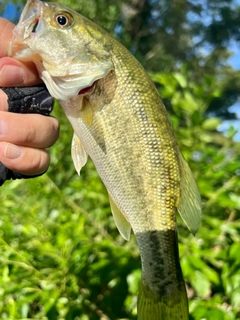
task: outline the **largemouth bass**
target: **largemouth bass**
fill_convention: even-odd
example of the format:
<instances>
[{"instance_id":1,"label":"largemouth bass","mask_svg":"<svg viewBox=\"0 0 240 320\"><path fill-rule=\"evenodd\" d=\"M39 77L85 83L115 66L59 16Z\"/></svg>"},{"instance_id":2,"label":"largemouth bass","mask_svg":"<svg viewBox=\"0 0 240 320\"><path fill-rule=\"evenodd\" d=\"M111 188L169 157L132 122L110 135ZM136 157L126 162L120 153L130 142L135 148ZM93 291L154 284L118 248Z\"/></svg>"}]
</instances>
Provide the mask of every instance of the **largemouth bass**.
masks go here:
<instances>
[{"instance_id":1,"label":"largemouth bass","mask_svg":"<svg viewBox=\"0 0 240 320\"><path fill-rule=\"evenodd\" d=\"M72 156L78 174L87 161L87 154L91 157L101 178L107 189L114 219L121 234L128 241L132 229L135 234L140 252L142 267L142 279L140 285L138 303L138 320L188 320L188 305L186 291L179 260L176 226L176 212L178 211L193 235L197 231L201 217L201 202L198 190L190 170L179 149L164 106L154 85L147 74L135 58L114 38L94 23L61 4L42 2L38 0L29 0L14 31L14 35L9 54L15 58L34 62L42 79L53 97L59 100L74 130L72 145Z\"/></svg>"}]
</instances>

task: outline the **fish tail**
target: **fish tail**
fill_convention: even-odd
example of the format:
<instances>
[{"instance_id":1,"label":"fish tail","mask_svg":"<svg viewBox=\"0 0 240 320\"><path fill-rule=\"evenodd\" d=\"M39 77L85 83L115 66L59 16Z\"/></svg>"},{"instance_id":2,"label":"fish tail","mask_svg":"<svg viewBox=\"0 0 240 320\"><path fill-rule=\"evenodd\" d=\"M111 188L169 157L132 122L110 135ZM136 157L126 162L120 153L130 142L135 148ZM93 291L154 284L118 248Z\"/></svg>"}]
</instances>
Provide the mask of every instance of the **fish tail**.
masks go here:
<instances>
[{"instance_id":1,"label":"fish tail","mask_svg":"<svg viewBox=\"0 0 240 320\"><path fill-rule=\"evenodd\" d=\"M154 292L145 284L141 281L139 290L138 305L138 320L189 320L188 303L185 286L184 281L176 288L176 292L171 294L159 295L159 293Z\"/></svg>"}]
</instances>

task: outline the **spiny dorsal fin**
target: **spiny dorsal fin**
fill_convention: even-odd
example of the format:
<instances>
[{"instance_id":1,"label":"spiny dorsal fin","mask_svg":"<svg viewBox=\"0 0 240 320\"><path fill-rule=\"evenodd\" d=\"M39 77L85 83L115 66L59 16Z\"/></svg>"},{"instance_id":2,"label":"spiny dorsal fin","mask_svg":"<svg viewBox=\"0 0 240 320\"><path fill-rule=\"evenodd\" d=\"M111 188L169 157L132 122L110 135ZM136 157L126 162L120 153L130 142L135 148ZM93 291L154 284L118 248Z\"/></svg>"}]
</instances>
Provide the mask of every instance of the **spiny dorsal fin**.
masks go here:
<instances>
[{"instance_id":1,"label":"spiny dorsal fin","mask_svg":"<svg viewBox=\"0 0 240 320\"><path fill-rule=\"evenodd\" d=\"M74 134L72 140L72 144L71 153L72 159L76 170L79 175L82 168L86 163L87 161L87 154L84 149L81 142L75 133Z\"/></svg>"},{"instance_id":2,"label":"spiny dorsal fin","mask_svg":"<svg viewBox=\"0 0 240 320\"><path fill-rule=\"evenodd\" d=\"M178 207L178 211L183 220L191 232L191 233L195 234L198 230L202 215L201 200L197 185L190 169L181 152L179 155L181 175L181 180L180 184L181 194L180 202Z\"/></svg>"},{"instance_id":3,"label":"spiny dorsal fin","mask_svg":"<svg viewBox=\"0 0 240 320\"><path fill-rule=\"evenodd\" d=\"M131 226L129 222L125 216L119 209L114 201L109 194L109 197L110 205L114 220L117 227L120 233L124 239L128 241L130 240L131 230Z\"/></svg>"}]
</instances>

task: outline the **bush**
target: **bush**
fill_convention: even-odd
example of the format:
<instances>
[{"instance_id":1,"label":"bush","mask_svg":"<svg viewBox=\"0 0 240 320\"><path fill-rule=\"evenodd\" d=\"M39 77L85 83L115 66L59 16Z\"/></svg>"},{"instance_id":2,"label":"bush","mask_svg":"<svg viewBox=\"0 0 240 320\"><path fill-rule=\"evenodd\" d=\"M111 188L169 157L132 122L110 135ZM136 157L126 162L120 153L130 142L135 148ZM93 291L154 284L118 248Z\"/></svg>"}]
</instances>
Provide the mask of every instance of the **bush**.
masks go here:
<instances>
[{"instance_id":1,"label":"bush","mask_svg":"<svg viewBox=\"0 0 240 320\"><path fill-rule=\"evenodd\" d=\"M79 178L75 171L70 156L70 150L72 131L57 103L53 114L61 121L61 133L59 142L50 150L52 158L51 167L44 176L31 180L6 182L0 195L2 205L0 223L1 236L0 241L0 315L1 319L64 319L68 320L101 319L136 319L136 306L138 287L140 276L140 262L138 250L134 235L128 243L123 240L116 229L110 211L107 193L90 160L82 171ZM169 107L172 123L182 151L188 162L198 183L203 203L203 217L200 229L196 237L191 236L186 227L179 218L178 225L181 262L189 296L191 319L216 319L221 320L240 319L240 264L239 177L240 152L239 144L233 141L235 131L231 128L225 136L216 130L221 121L217 118L206 118L205 112L212 99L221 95L210 75L204 77L202 85L195 85L183 74L153 74L152 77Z\"/></svg>"}]
</instances>

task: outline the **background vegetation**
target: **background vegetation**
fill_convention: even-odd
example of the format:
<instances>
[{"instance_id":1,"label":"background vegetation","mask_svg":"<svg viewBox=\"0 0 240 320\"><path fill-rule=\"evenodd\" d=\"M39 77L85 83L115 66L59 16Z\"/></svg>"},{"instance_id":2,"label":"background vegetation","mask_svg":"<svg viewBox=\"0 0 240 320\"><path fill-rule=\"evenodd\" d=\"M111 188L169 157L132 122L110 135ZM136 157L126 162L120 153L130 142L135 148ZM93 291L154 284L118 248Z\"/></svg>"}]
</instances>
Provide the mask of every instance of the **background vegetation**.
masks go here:
<instances>
[{"instance_id":1,"label":"background vegetation","mask_svg":"<svg viewBox=\"0 0 240 320\"><path fill-rule=\"evenodd\" d=\"M240 145L234 139L236 132L232 126L224 135L216 130L224 119L234 119L235 115L229 111L229 107L238 101L240 84L239 73L228 64L229 45L239 41L240 8L238 2L232 0L186 1L182 0L174 1L134 0L130 1L92 0L80 0L76 2L66 0L62 1L94 20L112 33L132 51L149 72L166 104L181 149L189 163L198 183L203 202L203 217L200 229L196 237L191 236L182 221L178 220L180 256L190 302L190 319L225 320L240 319ZM51 166L44 176L32 180L7 182L2 187L0 195L1 210L0 221L0 319L7 319L91 320L122 319L136 320L136 306L140 267L139 255L134 236L127 244L117 232L111 215L106 192L90 160L79 176L75 173L70 155L70 146L72 131L57 103L53 115L61 121L61 139L50 150L52 158ZM2 2L2 13L5 8Z\"/></svg>"}]
</instances>

